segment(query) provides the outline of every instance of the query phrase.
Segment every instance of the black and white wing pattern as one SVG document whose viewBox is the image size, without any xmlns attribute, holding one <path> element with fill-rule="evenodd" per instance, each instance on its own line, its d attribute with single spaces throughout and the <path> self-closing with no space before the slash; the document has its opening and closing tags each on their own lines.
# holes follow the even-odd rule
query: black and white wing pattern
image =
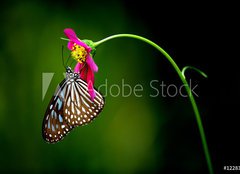
<svg viewBox="0 0 240 174">
<path fill-rule="evenodd" d="M 66 74 L 66 77 L 60 84 L 50 102 L 46 111 L 43 122 L 42 129 L 42 133 L 44 140 L 50 143 L 55 143 L 61 140 L 74 128 L 88 123 L 98 116 L 98 115 L 102 110 L 104 106 L 104 99 L 102 95 L 95 89 L 96 96 L 93 101 L 92 101 L 90 96 L 88 92 L 87 83 L 81 79 L 77 73 L 73 73 L 71 69 L 68 66 Z"/>
<path fill-rule="evenodd" d="M 59 141 L 63 139 L 69 132 L 73 127 L 67 123 L 64 119 L 63 109 L 64 101 L 64 93 L 66 86 L 66 80 L 64 79 L 60 84 L 57 89 L 49 104 L 47 108 L 43 122 L 42 129 L 42 133 L 44 140 L 50 143 L 54 143 Z"/>
<path fill-rule="evenodd" d="M 66 93 L 66 102 L 63 108 L 64 112 L 65 120 L 71 125 L 75 127 L 78 126 L 84 125 L 91 122 L 92 120 L 98 116 L 98 115 L 102 110 L 104 106 L 104 99 L 102 95 L 97 91 L 95 89 L 96 96 L 93 101 L 92 101 L 88 91 L 87 83 L 81 79 L 79 77 L 75 82 L 70 85 L 67 86 Z"/>
</svg>

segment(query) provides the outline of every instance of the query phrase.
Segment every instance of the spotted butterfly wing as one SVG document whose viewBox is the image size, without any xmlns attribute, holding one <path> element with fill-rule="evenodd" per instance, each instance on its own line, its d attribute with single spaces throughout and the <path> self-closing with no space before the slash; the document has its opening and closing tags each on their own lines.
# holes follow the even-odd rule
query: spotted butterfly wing
<svg viewBox="0 0 240 174">
<path fill-rule="evenodd" d="M 43 122 L 42 129 L 42 133 L 44 140 L 50 143 L 55 143 L 61 140 L 74 128 L 88 123 L 92 121 L 100 113 L 103 108 L 104 104 L 104 98 L 99 92 L 95 90 L 96 96 L 93 101 L 92 101 L 88 92 L 87 83 L 80 79 L 77 73 L 73 73 L 70 67 L 68 67 L 66 73 L 66 77 L 60 84 L 50 102 L 46 111 Z"/>
<path fill-rule="evenodd" d="M 95 90 L 96 96 L 93 101 L 92 101 L 88 91 L 87 83 L 81 79 L 79 77 L 75 82 L 70 85 L 66 87 L 66 102 L 63 108 L 64 112 L 65 120 L 71 125 L 75 127 L 78 126 L 84 125 L 90 122 L 95 118 L 96 118 L 101 111 L 102 111 L 104 104 L 104 99 L 100 93 Z"/>
<path fill-rule="evenodd" d="M 52 98 L 50 102 L 46 111 L 45 116 L 43 122 L 42 129 L 42 133 L 44 140 L 48 142 L 53 143 L 57 142 L 61 140 L 67 135 L 69 131 L 73 129 L 73 127 L 66 122 L 63 118 L 63 110 L 64 98 L 59 94 L 63 94 L 62 92 L 64 89 L 66 85 L 66 81 L 64 80 L 59 86 L 56 91 L 55 95 Z"/>
</svg>

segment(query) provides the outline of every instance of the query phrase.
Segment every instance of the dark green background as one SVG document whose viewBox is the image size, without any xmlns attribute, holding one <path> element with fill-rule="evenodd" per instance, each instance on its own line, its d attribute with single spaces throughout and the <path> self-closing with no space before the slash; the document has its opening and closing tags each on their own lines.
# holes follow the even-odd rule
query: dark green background
<svg viewBox="0 0 240 174">
<path fill-rule="evenodd" d="M 127 98 L 119 97 L 106 96 L 106 105 L 99 118 L 87 126 L 77 128 L 73 131 L 61 142 L 54 145 L 45 143 L 41 136 L 41 126 L 46 107 L 57 85 L 63 78 L 64 69 L 62 65 L 61 54 L 61 46 L 68 43 L 59 39 L 64 36 L 63 28 L 73 28 L 81 39 L 88 39 L 97 41 L 111 35 L 121 33 L 130 33 L 140 35 L 152 40 L 164 48 L 180 66 L 193 65 L 205 71 L 210 77 L 206 80 L 195 73 L 187 72 L 187 76 L 195 84 L 199 84 L 197 101 L 203 120 L 215 171 L 221 173 L 224 165 L 239 165 L 238 145 L 235 141 L 236 133 L 239 129 L 236 119 L 237 103 L 232 102 L 234 98 L 239 98 L 239 80 L 237 70 L 233 68 L 235 64 L 234 53 L 229 52 L 235 48 L 228 39 L 233 36 L 232 23 L 228 20 L 222 20 L 229 8 L 224 4 L 197 3 L 193 4 L 185 3 L 178 4 L 162 1 L 158 4 L 153 1 L 133 3 L 126 1 L 94 2 L 96 1 L 37 1 L 13 1 L 1 4 L 0 57 L 0 154 L 0 171 L 41 173 L 45 172 L 52 173 L 66 172 L 71 173 L 174 173 L 207 173 L 207 168 L 203 153 L 199 134 L 191 106 L 188 99 L 179 97 L 169 98 L 160 97 L 152 98 L 148 96 L 156 92 L 148 86 L 151 80 L 163 81 L 167 84 L 181 85 L 176 73 L 162 55 L 146 44 L 136 40 L 125 38 L 110 41 L 98 47 L 95 61 L 99 67 L 99 72 L 95 74 L 97 88 L 107 80 L 108 88 L 113 84 L 121 84 L 123 78 L 126 84 L 133 86 L 139 83 L 144 86 L 143 97 L 138 98 L 133 95 Z M 42 73 L 55 73 L 44 99 L 42 101 Z M 222 25 L 228 25 L 228 31 L 222 29 Z M 234 10 L 227 14 L 234 17 Z M 65 56 L 70 53 L 65 49 Z"/>
</svg>

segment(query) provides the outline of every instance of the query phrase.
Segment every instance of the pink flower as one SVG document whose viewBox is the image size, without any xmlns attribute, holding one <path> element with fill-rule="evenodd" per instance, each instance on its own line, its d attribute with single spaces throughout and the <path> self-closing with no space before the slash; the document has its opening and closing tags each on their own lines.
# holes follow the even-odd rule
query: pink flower
<svg viewBox="0 0 240 174">
<path fill-rule="evenodd" d="M 80 78 L 87 82 L 88 86 L 88 91 L 93 101 L 96 95 L 94 89 L 94 72 L 98 72 L 98 68 L 93 59 L 91 55 L 92 48 L 84 42 L 80 40 L 72 29 L 69 28 L 65 29 L 64 29 L 64 31 L 65 35 L 69 38 L 68 47 L 69 50 L 71 50 L 71 54 L 74 59 L 78 62 L 75 67 L 74 70 L 74 72 L 76 72 L 80 74 Z"/>
</svg>

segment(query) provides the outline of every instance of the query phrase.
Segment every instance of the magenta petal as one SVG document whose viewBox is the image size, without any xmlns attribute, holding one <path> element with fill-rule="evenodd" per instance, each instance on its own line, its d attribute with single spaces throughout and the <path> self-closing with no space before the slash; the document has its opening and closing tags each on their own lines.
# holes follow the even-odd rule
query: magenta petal
<svg viewBox="0 0 240 174">
<path fill-rule="evenodd" d="M 87 84 L 89 81 L 93 81 L 91 82 L 94 83 L 94 73 L 89 67 L 87 70 L 87 75 L 86 80 L 87 78 Z"/>
<path fill-rule="evenodd" d="M 93 59 L 90 55 L 88 55 L 86 61 L 92 71 L 97 72 L 98 71 L 98 67 L 95 63 Z"/>
<path fill-rule="evenodd" d="M 93 82 L 90 80 L 88 83 L 88 91 L 91 97 L 92 102 L 96 96 L 96 94 L 93 86 Z"/>
<path fill-rule="evenodd" d="M 87 71 L 87 79 L 88 87 L 88 91 L 90 95 L 92 100 L 94 100 L 95 96 L 96 96 L 94 88 L 94 73 L 91 69 L 90 67 Z"/>
<path fill-rule="evenodd" d="M 71 28 L 67 28 L 65 29 L 64 30 L 64 34 L 71 40 L 77 40 L 78 39 L 76 34 L 75 34 L 74 30 L 70 29 Z"/>
<path fill-rule="evenodd" d="M 88 54 L 91 50 L 91 47 L 90 47 L 85 43 L 79 39 L 74 31 L 75 30 L 73 30 L 70 28 L 66 28 L 65 30 L 64 28 L 64 33 L 70 40 L 69 44 L 68 42 L 68 47 L 71 51 L 72 49 L 72 47 L 74 43 L 78 44 L 78 45 L 83 47 L 87 50 Z"/>
<path fill-rule="evenodd" d="M 85 65 L 81 65 L 83 66 L 80 73 L 80 77 L 82 80 L 87 81 L 87 73 L 88 67 Z"/>
<path fill-rule="evenodd" d="M 74 72 L 79 73 L 80 73 L 81 67 L 82 69 L 82 64 L 78 62 L 75 67 L 74 70 Z"/>
<path fill-rule="evenodd" d="M 69 41 L 67 46 L 69 50 L 72 50 L 74 45 L 74 42 L 70 41 Z"/>
</svg>

